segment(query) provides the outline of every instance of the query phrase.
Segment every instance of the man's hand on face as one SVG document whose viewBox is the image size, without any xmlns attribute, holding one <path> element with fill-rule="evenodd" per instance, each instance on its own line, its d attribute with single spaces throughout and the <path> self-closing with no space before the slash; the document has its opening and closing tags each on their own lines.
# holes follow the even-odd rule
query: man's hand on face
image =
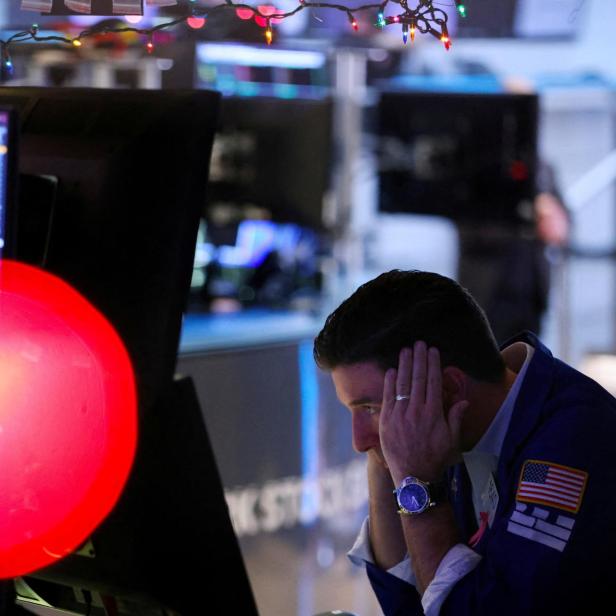
<svg viewBox="0 0 616 616">
<path fill-rule="evenodd" d="M 428 349 L 424 342 L 418 341 L 413 348 L 402 349 L 397 370 L 389 369 L 385 376 L 382 407 L 380 415 L 379 432 L 383 454 L 395 484 L 399 484 L 406 476 L 413 475 L 424 481 L 435 481 L 442 477 L 447 467 L 456 462 L 460 455 L 460 432 L 463 414 L 469 404 L 465 400 L 456 402 L 446 411 L 443 405 L 442 376 L 439 351 L 435 348 Z"/>
</svg>

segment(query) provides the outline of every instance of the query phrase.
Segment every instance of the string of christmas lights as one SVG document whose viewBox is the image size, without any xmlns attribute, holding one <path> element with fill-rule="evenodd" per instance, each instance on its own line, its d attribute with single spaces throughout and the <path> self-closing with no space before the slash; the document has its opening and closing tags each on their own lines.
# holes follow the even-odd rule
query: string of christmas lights
<svg viewBox="0 0 616 616">
<path fill-rule="evenodd" d="M 379 3 L 366 4 L 352 8 L 342 4 L 305 0 L 299 0 L 296 7 L 286 12 L 280 12 L 273 6 L 253 6 L 232 0 L 210 7 L 202 7 L 197 4 L 197 0 L 189 0 L 188 14 L 148 28 L 140 28 L 133 26 L 111 26 L 104 24 L 83 30 L 76 36 L 70 37 L 59 34 L 45 36 L 39 35 L 39 26 L 35 24 L 28 30 L 16 33 L 6 40 L 0 39 L 0 79 L 5 79 L 13 73 L 13 66 L 10 53 L 10 45 L 27 41 L 46 42 L 56 42 L 81 48 L 84 40 L 90 37 L 114 33 L 136 33 L 145 37 L 145 50 L 150 54 L 154 52 L 154 33 L 194 19 L 207 19 L 208 15 L 221 10 L 233 10 L 251 13 L 258 23 L 263 24 L 265 40 L 268 45 L 273 41 L 273 25 L 281 20 L 289 18 L 306 9 L 331 9 L 341 11 L 347 14 L 351 28 L 356 31 L 360 28 L 354 14 L 367 11 L 376 12 L 376 27 L 381 28 L 395 24 L 401 25 L 403 41 L 406 45 L 410 34 L 411 42 L 415 40 L 416 33 L 430 34 L 442 42 L 447 51 L 452 45 L 447 26 L 448 14 L 437 5 L 444 5 L 434 0 L 384 0 Z M 460 16 L 466 18 L 467 12 L 464 0 L 453 0 Z M 401 12 L 394 8 L 394 14 L 385 14 L 394 5 L 399 5 Z"/>
</svg>

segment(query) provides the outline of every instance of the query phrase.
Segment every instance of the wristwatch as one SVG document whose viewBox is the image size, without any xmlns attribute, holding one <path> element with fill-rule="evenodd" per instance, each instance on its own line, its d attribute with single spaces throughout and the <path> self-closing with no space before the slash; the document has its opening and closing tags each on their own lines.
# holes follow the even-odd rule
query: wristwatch
<svg viewBox="0 0 616 616">
<path fill-rule="evenodd" d="M 398 507 L 398 513 L 404 515 L 418 515 L 435 506 L 447 500 L 446 485 L 446 481 L 429 482 L 425 482 L 413 476 L 408 476 L 402 482 L 398 488 L 394 490 Z"/>
</svg>

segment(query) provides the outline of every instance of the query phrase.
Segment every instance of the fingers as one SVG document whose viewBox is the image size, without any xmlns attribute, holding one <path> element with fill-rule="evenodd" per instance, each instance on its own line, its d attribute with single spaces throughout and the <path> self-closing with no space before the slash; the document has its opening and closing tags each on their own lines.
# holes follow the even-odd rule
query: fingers
<svg viewBox="0 0 616 616">
<path fill-rule="evenodd" d="M 417 408 L 425 403 L 426 399 L 427 362 L 427 348 L 425 343 L 421 341 L 417 341 L 414 346 L 413 352 L 412 371 L 412 380 L 410 404 Z"/>
<path fill-rule="evenodd" d="M 428 357 L 426 395 L 426 401 L 429 408 L 442 409 L 442 375 L 440 357 L 440 353 L 435 347 L 431 347 L 428 351 Z"/>
<path fill-rule="evenodd" d="M 398 370 L 391 369 L 386 372 L 384 385 L 383 400 L 383 406 L 390 408 L 398 401 L 403 403 L 399 406 L 419 408 L 427 404 L 439 409 L 442 404 L 442 375 L 439 350 L 433 347 L 428 348 L 425 342 L 417 341 L 413 348 L 403 348 L 400 352 Z M 407 399 L 397 400 L 402 396 L 408 397 Z"/>
<path fill-rule="evenodd" d="M 400 351 L 398 367 L 393 391 L 388 389 L 389 396 L 386 397 L 384 391 L 384 400 L 403 396 L 409 396 L 408 401 L 404 405 L 411 404 L 416 406 L 422 404 L 426 401 L 430 359 L 435 366 L 431 369 L 437 380 L 434 385 L 440 387 L 440 361 L 437 349 L 431 349 L 432 355 L 429 355 L 426 343 L 422 341 L 417 341 L 413 348 L 404 348 Z M 440 395 L 440 388 L 438 394 Z"/>
<path fill-rule="evenodd" d="M 393 368 L 387 370 L 385 374 L 381 413 L 381 419 L 392 409 L 395 403 L 396 389 L 397 371 Z"/>
<path fill-rule="evenodd" d="M 403 348 L 400 352 L 399 357 L 399 361 L 395 389 L 395 394 L 401 396 L 409 396 L 411 391 L 411 376 L 412 366 L 414 365 L 413 358 L 413 351 L 409 348 Z"/>
</svg>

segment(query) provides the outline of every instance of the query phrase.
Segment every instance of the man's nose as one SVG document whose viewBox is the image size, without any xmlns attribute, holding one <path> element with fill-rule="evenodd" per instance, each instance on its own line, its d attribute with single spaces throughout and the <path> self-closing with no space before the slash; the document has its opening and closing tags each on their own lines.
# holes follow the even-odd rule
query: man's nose
<svg viewBox="0 0 616 616">
<path fill-rule="evenodd" d="M 358 452 L 365 452 L 379 444 L 378 423 L 378 415 L 367 415 L 362 412 L 353 413 L 352 420 L 352 432 L 353 448 Z"/>
</svg>

